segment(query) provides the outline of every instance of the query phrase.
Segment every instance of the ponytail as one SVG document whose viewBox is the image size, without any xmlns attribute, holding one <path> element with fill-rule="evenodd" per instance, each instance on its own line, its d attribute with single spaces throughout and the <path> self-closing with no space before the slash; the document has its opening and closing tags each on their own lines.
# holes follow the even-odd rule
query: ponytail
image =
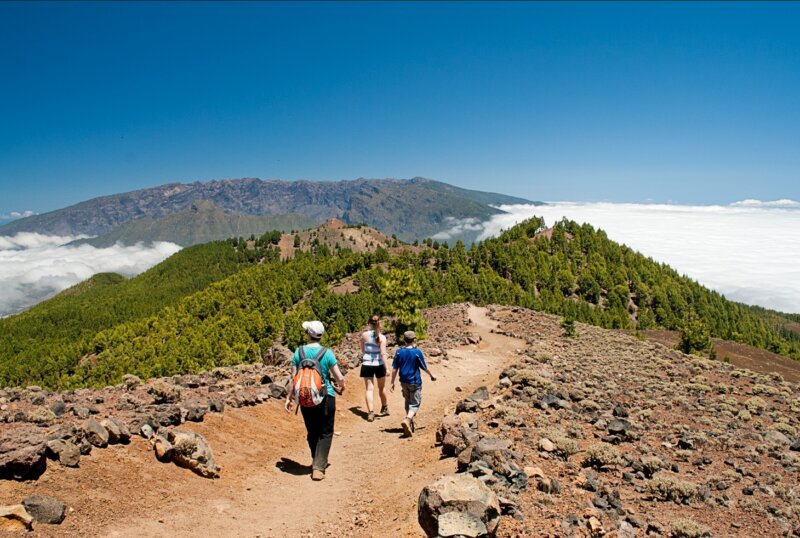
<svg viewBox="0 0 800 538">
<path fill-rule="evenodd" d="M 375 332 L 376 336 L 381 333 L 381 321 L 378 315 L 372 315 L 369 320 L 369 324 L 373 329 Z"/>
</svg>

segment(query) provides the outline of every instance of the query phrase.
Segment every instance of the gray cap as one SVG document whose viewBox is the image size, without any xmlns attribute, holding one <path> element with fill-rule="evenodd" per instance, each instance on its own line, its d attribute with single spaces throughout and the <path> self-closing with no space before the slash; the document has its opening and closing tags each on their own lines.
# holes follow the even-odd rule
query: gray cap
<svg viewBox="0 0 800 538">
<path fill-rule="evenodd" d="M 405 331 L 403 335 L 406 342 L 407 341 L 411 341 L 416 340 L 416 335 L 414 331 L 408 330 L 410 331 Z"/>
</svg>

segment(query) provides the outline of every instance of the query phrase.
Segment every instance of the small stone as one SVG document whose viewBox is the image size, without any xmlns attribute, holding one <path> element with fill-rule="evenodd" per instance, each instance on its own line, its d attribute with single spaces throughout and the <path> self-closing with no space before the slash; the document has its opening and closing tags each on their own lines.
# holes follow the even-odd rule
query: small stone
<svg viewBox="0 0 800 538">
<path fill-rule="evenodd" d="M 792 444 L 788 437 L 782 433 L 774 430 L 771 430 L 766 432 L 763 436 L 764 442 L 769 445 L 784 446 L 788 446 Z"/>
<path fill-rule="evenodd" d="M 66 410 L 66 405 L 63 399 L 59 398 L 52 402 L 49 408 L 57 418 L 65 414 Z"/>
<path fill-rule="evenodd" d="M 634 527 L 630 523 L 626 521 L 620 521 L 618 529 L 618 538 L 635 538 L 636 534 Z"/>
<path fill-rule="evenodd" d="M 107 430 L 109 437 L 109 443 L 114 444 L 118 443 L 127 444 L 130 440 L 131 434 L 126 425 L 116 418 L 111 417 L 101 421 L 100 424 Z"/>
<path fill-rule="evenodd" d="M 546 438 L 541 438 L 539 441 L 539 449 L 545 452 L 551 452 L 555 451 L 555 446 L 553 442 Z"/>
<path fill-rule="evenodd" d="M 523 471 L 531 478 L 545 478 L 545 474 L 540 467 L 536 467 L 526 466 Z"/>
<path fill-rule="evenodd" d="M 83 423 L 83 427 L 86 439 L 95 447 L 104 448 L 108 445 L 109 439 L 109 433 L 100 423 L 95 420 L 90 418 Z"/>
<path fill-rule="evenodd" d="M 54 524 L 59 524 L 64 520 L 66 513 L 66 505 L 57 499 L 49 496 L 36 495 L 28 497 L 22 501 L 22 504 L 35 521 L 39 523 Z"/>
<path fill-rule="evenodd" d="M 217 398 L 209 398 L 208 405 L 209 411 L 217 413 L 223 413 L 225 405 L 224 400 Z"/>
<path fill-rule="evenodd" d="M 153 429 L 150 425 L 145 423 L 141 426 L 140 431 L 140 435 L 145 438 L 147 439 L 151 439 L 155 434 L 154 430 Z"/>
<path fill-rule="evenodd" d="M 600 536 L 604 533 L 602 524 L 598 518 L 592 515 L 587 522 L 587 526 L 592 536 Z"/>
<path fill-rule="evenodd" d="M 79 405 L 75 405 L 72 409 L 72 413 L 79 419 L 88 419 L 91 415 L 90 411 L 87 407 Z"/>
<path fill-rule="evenodd" d="M 61 465 L 69 467 L 78 467 L 81 454 L 78 446 L 71 442 L 59 439 L 55 439 L 47 442 L 48 454 L 55 459 L 57 459 Z"/>
<path fill-rule="evenodd" d="M 196 401 L 189 401 L 184 403 L 183 410 L 185 412 L 184 421 L 199 422 L 203 421 L 207 408 L 205 405 L 203 405 Z"/>
<path fill-rule="evenodd" d="M 160 461 L 169 461 L 171 455 L 172 449 L 172 445 L 166 438 L 161 435 L 158 435 L 151 439 L 156 457 Z"/>
<path fill-rule="evenodd" d="M 276 383 L 270 383 L 268 387 L 269 393 L 272 398 L 280 399 L 287 397 L 287 391 L 286 387 Z"/>
</svg>

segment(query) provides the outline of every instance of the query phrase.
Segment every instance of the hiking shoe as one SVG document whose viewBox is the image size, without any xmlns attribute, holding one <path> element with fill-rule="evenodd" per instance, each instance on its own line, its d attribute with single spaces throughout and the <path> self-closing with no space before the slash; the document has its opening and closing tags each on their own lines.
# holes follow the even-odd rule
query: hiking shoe
<svg viewBox="0 0 800 538">
<path fill-rule="evenodd" d="M 369 422 L 373 422 L 375 418 L 375 413 L 371 411 L 371 412 L 368 413 L 367 421 Z"/>
<path fill-rule="evenodd" d="M 413 435 L 412 427 L 412 423 L 410 419 L 409 418 L 405 418 L 401 423 L 405 436 L 410 437 Z"/>
<path fill-rule="evenodd" d="M 382 406 L 380 413 L 383 416 L 388 416 L 390 415 L 388 405 L 383 405 L 385 406 Z"/>
<path fill-rule="evenodd" d="M 317 469 L 313 469 L 311 477 L 313 481 L 320 481 L 324 479 L 325 477 L 325 472 L 322 470 Z"/>
</svg>

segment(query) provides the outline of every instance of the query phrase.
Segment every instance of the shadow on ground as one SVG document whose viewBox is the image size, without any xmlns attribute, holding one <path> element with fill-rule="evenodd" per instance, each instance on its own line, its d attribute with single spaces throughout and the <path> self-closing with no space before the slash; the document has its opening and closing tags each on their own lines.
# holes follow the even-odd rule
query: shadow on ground
<svg viewBox="0 0 800 538">
<path fill-rule="evenodd" d="M 290 474 L 298 476 L 311 474 L 311 466 L 301 464 L 291 459 L 282 456 L 281 460 L 276 463 L 276 467 L 284 473 Z"/>
</svg>

